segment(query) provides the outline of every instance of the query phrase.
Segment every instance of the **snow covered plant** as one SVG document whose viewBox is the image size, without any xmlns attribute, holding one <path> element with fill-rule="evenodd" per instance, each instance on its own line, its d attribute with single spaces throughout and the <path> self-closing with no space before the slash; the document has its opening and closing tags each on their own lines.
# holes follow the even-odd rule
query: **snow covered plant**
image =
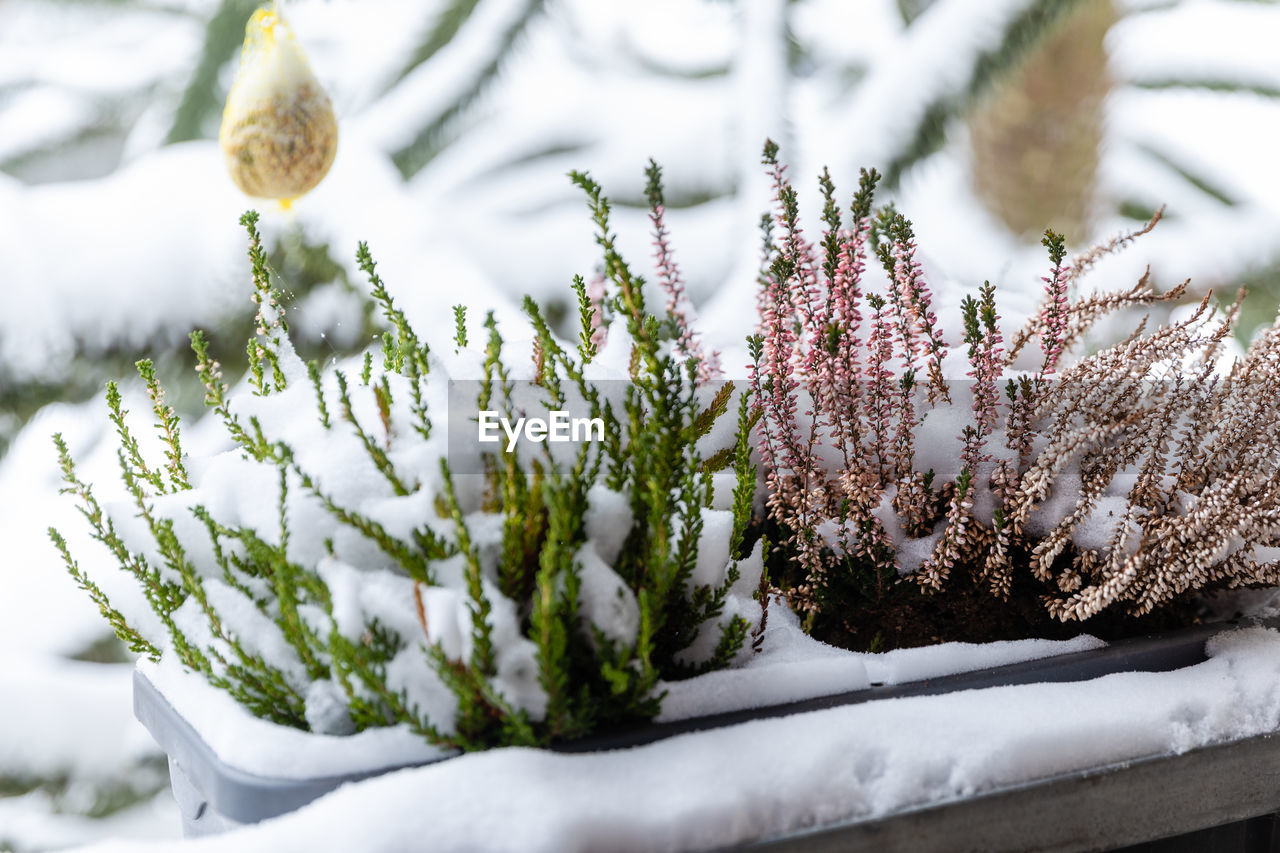
<svg viewBox="0 0 1280 853">
<path fill-rule="evenodd" d="M 1225 370 L 1220 356 L 1233 328 L 1239 303 L 1221 314 L 1205 300 L 1188 318 L 1145 334 L 1142 326 L 1126 339 L 1069 364 L 1067 355 L 1096 321 L 1117 309 L 1177 299 L 1186 285 L 1157 295 L 1146 276 L 1128 291 L 1069 300 L 1069 287 L 1099 260 L 1155 226 L 1159 213 L 1146 227 L 1094 248 L 1068 264 L 1061 236 L 1045 234 L 1051 265 L 1041 311 L 1006 343 L 989 282 L 963 300 L 964 344 L 950 347 L 938 325 L 909 221 L 889 207 L 872 211 L 877 174 L 864 172 L 845 225 L 828 175 L 821 177 L 825 229 L 818 247 L 806 240 L 799 225 L 796 196 L 772 143 L 764 150 L 779 205 L 767 232 L 759 333 L 751 339 L 760 449 L 779 554 L 793 557 L 789 584 L 780 577 L 792 603 L 815 621 L 855 635 L 867 612 L 948 597 L 956 586 L 989 591 L 998 600 L 1040 601 L 1056 620 L 1086 620 L 1109 609 L 1140 617 L 1200 589 L 1280 583 L 1280 371 L 1280 320 Z M 877 258 L 887 275 L 883 296 L 865 287 L 867 255 Z"/>
<path fill-rule="evenodd" d="M 437 745 L 463 749 L 554 741 L 656 715 L 665 682 L 720 668 L 751 652 L 746 641 L 760 607 L 752 600 L 762 569 L 759 551 L 742 553 L 756 479 L 748 445 L 748 404 L 740 402 L 735 440 L 731 388 L 698 382 L 703 365 L 679 313 L 650 314 L 640 284 L 613 246 L 607 201 L 589 176 L 574 175 L 588 196 L 604 251 L 606 291 L 595 301 L 581 278 L 575 282 L 583 327 L 576 351 L 560 344 L 535 303 L 525 302 L 535 335 L 518 368 L 504 356 L 504 342 L 490 314 L 481 350 L 470 348 L 466 312 L 458 308 L 454 354 L 432 353 L 384 287 L 365 244 L 356 255 L 387 324 L 379 366 L 371 353 L 343 368 L 302 363 L 294 351 L 252 214 L 245 214 L 258 315 L 245 382 L 230 391 L 201 333 L 191 335 L 208 406 L 226 434 L 221 453 L 194 459 L 182 448 L 179 423 L 148 361 L 137 364 L 149 392 L 165 458 L 149 460 L 117 386 L 109 384 L 106 401 L 120 440 L 119 465 L 129 497 L 121 508 L 105 504 L 79 476 L 63 438 L 56 436 L 67 492 L 76 496 L 93 536 L 140 585 L 155 617 L 127 618 L 78 565 L 62 535 L 49 531 L 70 570 L 128 645 L 139 653 L 198 673 L 256 714 L 281 724 L 335 734 L 402 723 Z M 488 452 L 458 472 L 464 455 L 435 423 L 448 405 L 445 370 L 470 364 L 477 371 L 478 409 L 449 414 L 456 419 L 491 409 L 511 415 L 517 384 L 533 385 L 553 410 L 575 393 L 605 425 L 605 438 L 559 453 Z M 608 398 L 600 352 L 621 347 L 621 393 Z M 662 244 L 661 191 L 654 168 L 655 226 Z M 663 255 L 660 275 L 673 286 L 674 265 Z"/>
</svg>

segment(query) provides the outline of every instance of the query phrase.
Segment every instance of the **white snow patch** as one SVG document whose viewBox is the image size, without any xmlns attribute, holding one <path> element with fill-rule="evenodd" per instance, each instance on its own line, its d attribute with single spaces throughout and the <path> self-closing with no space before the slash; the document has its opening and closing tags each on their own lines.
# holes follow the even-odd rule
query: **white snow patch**
<svg viewBox="0 0 1280 853">
<path fill-rule="evenodd" d="M 628 645 L 635 642 L 640 625 L 640 609 L 634 593 L 627 586 L 619 575 L 599 557 L 596 550 L 585 544 L 577 553 L 575 558 L 580 568 L 580 580 L 579 603 L 581 615 L 593 626 L 599 629 L 605 637 L 621 645 Z"/>
<path fill-rule="evenodd" d="M 1022 685 L 864 703 L 686 735 L 628 750 L 571 756 L 526 749 L 500 749 L 394 773 L 345 787 L 291 814 L 218 837 L 162 848 L 269 852 L 287 847 L 381 851 L 408 849 L 429 837 L 435 849 L 668 851 L 728 846 L 845 820 L 866 819 L 1110 763 L 1178 753 L 1229 739 L 1273 732 L 1280 728 L 1280 633 L 1259 628 L 1224 633 L 1208 644 L 1209 661 L 1172 672 L 1115 674 L 1087 682 Z M 143 843 L 115 843 L 89 848 L 96 853 L 162 849 Z"/>
<path fill-rule="evenodd" d="M 632 525 L 632 512 L 627 496 L 612 490 L 600 483 L 589 488 L 587 495 L 588 507 L 583 519 L 583 526 L 588 541 L 592 543 L 598 556 L 607 564 L 615 564 Z"/>
<path fill-rule="evenodd" d="M 276 725 L 253 716 L 229 696 L 198 677 L 183 671 L 180 665 L 170 659 L 156 664 L 146 661 L 138 663 L 139 670 L 163 693 L 165 698 L 197 731 L 223 762 L 246 772 L 289 779 L 360 772 L 399 764 L 429 761 L 445 754 L 402 726 L 369 729 L 347 736 L 322 735 Z"/>
</svg>

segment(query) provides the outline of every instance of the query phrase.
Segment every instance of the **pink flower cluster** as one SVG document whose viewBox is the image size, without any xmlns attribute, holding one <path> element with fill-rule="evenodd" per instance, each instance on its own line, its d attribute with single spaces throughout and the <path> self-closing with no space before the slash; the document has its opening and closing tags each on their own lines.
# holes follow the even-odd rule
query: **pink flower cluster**
<svg viewBox="0 0 1280 853">
<path fill-rule="evenodd" d="M 922 475 L 913 474 L 914 437 L 917 426 L 915 368 L 929 363 L 931 398 L 946 399 L 939 365 L 946 352 L 930 304 L 930 294 L 909 236 L 880 247 L 892 254 L 895 271 L 888 298 L 861 291 L 868 246 L 872 239 L 871 199 L 878 175 L 865 172 L 854 202 L 851 227 L 843 227 L 829 177 L 823 174 L 826 227 L 818 248 L 805 239 L 798 222 L 798 202 L 774 149 L 766 148 L 765 162 L 769 168 L 777 207 L 773 225 L 778 237 L 773 259 L 762 277 L 761 322 L 755 345 L 752 386 L 759 415 L 759 444 L 769 489 L 769 510 L 776 521 L 787 530 L 812 587 L 820 584 L 828 562 L 819 528 L 826 526 L 847 556 L 869 558 L 885 570 L 892 571 L 894 556 L 891 538 L 877 514 L 889 485 L 911 480 L 910 496 L 928 491 Z M 809 404 L 801 414 L 801 398 Z"/>
<path fill-rule="evenodd" d="M 652 228 L 652 242 L 659 283 L 666 295 L 666 313 L 676 325 L 676 349 L 682 356 L 697 361 L 697 380 L 701 383 L 714 379 L 721 374 L 719 352 L 704 353 L 693 329 L 692 306 L 687 296 L 682 278 L 672 252 L 669 233 L 665 224 L 665 209 L 661 181 L 661 170 L 652 159 L 647 171 L 650 206 L 649 216 Z"/>
<path fill-rule="evenodd" d="M 963 303 L 972 395 L 972 421 L 958 438 L 962 444 L 960 474 L 952 482 L 934 483 L 931 474 L 915 470 L 915 446 L 925 400 L 929 406 L 952 403 L 941 365 L 948 354 L 909 221 L 890 209 L 871 216 L 877 174 L 864 171 L 848 226 L 843 221 L 828 174 L 821 175 L 825 229 L 817 246 L 806 239 L 799 224 L 797 196 L 771 143 L 764 149 L 776 206 L 772 221 L 766 221 L 766 246 L 772 253 L 761 274 L 760 326 L 752 341 L 752 388 L 771 518 L 785 531 L 807 578 L 792 602 L 801 608 L 816 609 L 814 594 L 831 566 L 846 558 L 869 559 L 878 579 L 891 577 L 897 561 L 890 526 L 898 526 L 909 539 L 928 536 L 943 519 L 946 525 L 932 554 L 921 563 L 917 577 L 924 586 L 940 587 L 958 561 L 993 534 L 972 515 L 978 487 L 993 489 L 1000 504 L 1011 494 L 1032 444 L 1035 406 L 1044 378 L 1056 368 L 1068 335 L 1067 281 L 1060 237 L 1049 247 L 1054 265 L 1042 318 L 1045 364 L 1038 377 L 1013 383 L 1005 439 L 1015 458 L 997 460 L 993 470 L 983 467 L 993 459 L 987 445 L 999 426 L 1006 356 L 990 283 Z M 887 274 L 885 293 L 864 292 L 863 277 L 871 245 Z"/>
<path fill-rule="evenodd" d="M 936 317 L 931 308 L 931 296 L 924 279 L 922 266 L 917 257 L 917 245 L 909 223 L 901 214 L 895 214 L 889 228 L 892 243 L 883 243 L 881 247 L 882 260 L 891 278 L 890 299 L 897 313 L 905 370 L 916 371 L 919 361 L 926 361 L 929 401 L 935 404 L 942 401 L 949 402 L 950 398 L 941 370 L 941 363 L 947 352 Z"/>
<path fill-rule="evenodd" d="M 971 403 L 974 416 L 974 426 L 964 431 L 962 457 L 965 468 L 972 472 L 977 473 L 979 464 L 990 459 L 990 455 L 983 452 L 987 437 L 994 431 L 999 417 L 999 395 L 998 382 L 1003 374 L 1002 349 L 1000 345 L 1003 340 L 997 324 L 999 318 L 994 306 L 994 289 L 988 281 L 982 286 L 980 302 L 968 297 L 963 304 L 970 368 L 967 374 L 973 381 Z"/>
<path fill-rule="evenodd" d="M 1062 236 L 1047 230 L 1042 243 L 1049 249 L 1053 263 L 1051 276 L 1042 278 L 1046 285 L 1047 297 L 1040 315 L 1044 330 L 1041 344 L 1044 356 L 1041 377 L 1047 377 L 1053 373 L 1062 354 L 1067 333 L 1068 315 L 1068 287 L 1070 276 L 1070 268 L 1064 265 L 1065 249 Z"/>
</svg>

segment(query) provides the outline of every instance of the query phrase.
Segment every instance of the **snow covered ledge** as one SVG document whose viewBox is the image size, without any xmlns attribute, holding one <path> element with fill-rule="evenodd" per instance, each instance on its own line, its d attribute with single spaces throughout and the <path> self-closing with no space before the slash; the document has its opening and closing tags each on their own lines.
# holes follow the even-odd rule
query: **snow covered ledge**
<svg viewBox="0 0 1280 853">
<path fill-rule="evenodd" d="M 666 850 L 705 849 L 766 839 L 831 824 L 872 819 L 1072 773 L 1270 733 L 1280 729 L 1280 634 L 1269 628 L 1251 628 L 1222 633 L 1209 642 L 1207 662 L 1171 672 L 1118 674 L 1081 683 L 1024 685 L 872 702 L 705 731 L 615 752 L 570 755 L 525 749 L 505 749 L 463 756 L 432 766 L 408 769 L 347 786 L 289 815 L 188 845 L 194 849 L 229 850 L 328 849 L 411 850 L 429 839 L 432 849 L 557 850 Z M 952 672 L 964 649 L 942 646 L 911 653 L 950 662 Z M 108 844 L 92 850 L 169 850 L 174 845 Z M 969 647 L 986 658 L 990 665 L 991 647 Z M 208 705 L 211 717 L 226 709 Z"/>
</svg>

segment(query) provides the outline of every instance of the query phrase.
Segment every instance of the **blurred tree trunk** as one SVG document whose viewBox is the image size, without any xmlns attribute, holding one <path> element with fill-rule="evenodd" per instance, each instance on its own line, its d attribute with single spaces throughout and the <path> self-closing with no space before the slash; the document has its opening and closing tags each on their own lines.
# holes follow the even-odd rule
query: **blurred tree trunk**
<svg viewBox="0 0 1280 853">
<path fill-rule="evenodd" d="M 970 120 L 974 189 L 987 207 L 1015 234 L 1031 238 L 1050 226 L 1064 233 L 1069 241 L 1078 242 L 1088 236 L 1103 123 L 1103 101 L 1111 85 L 1103 39 L 1117 16 L 1111 0 L 1088 0 L 1067 18 L 1026 61 L 1023 67 L 1000 83 Z"/>
</svg>

